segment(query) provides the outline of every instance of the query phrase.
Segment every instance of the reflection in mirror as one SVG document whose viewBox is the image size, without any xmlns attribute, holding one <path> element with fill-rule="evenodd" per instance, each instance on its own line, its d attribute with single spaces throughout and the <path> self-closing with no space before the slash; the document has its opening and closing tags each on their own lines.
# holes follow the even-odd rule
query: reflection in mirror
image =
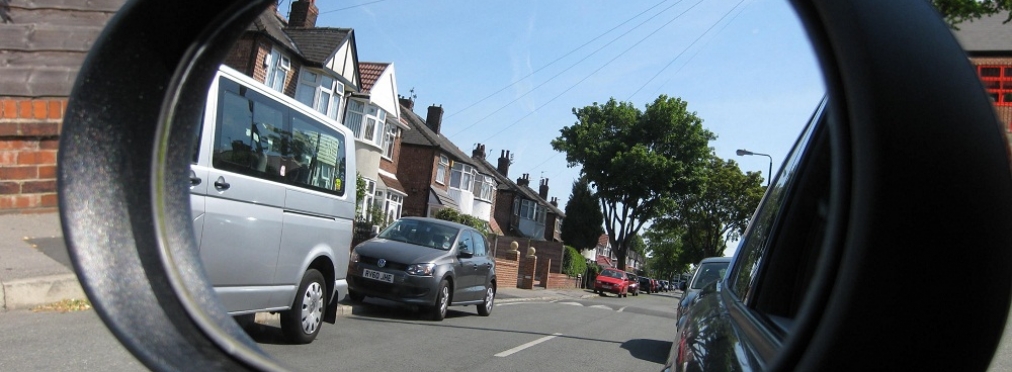
<svg viewBox="0 0 1012 372">
<path fill-rule="evenodd" d="M 685 115 L 692 115 L 708 134 L 701 153 L 750 178 L 756 204 L 772 168 L 777 169 L 826 91 L 813 52 L 789 3 L 766 0 L 718 3 L 664 1 L 618 5 L 613 3 L 537 4 L 527 7 L 454 1 L 435 4 L 376 2 L 347 7 L 302 0 L 271 6 L 231 49 L 224 65 L 261 83 L 262 88 L 285 96 L 349 132 L 349 159 L 356 177 L 354 244 L 367 239 L 402 216 L 433 216 L 438 209 L 450 208 L 489 224 L 493 234 L 559 242 L 567 219 L 578 221 L 579 216 L 565 215 L 570 185 L 590 169 L 587 162 L 552 145 L 562 129 L 580 122 L 574 111 L 612 100 L 652 116 L 660 107 L 656 102 L 677 98 Z M 281 115 L 266 119 L 279 108 L 251 101 L 234 110 L 227 96 L 218 111 L 243 112 L 242 125 L 228 133 L 214 131 L 214 162 L 210 168 L 274 180 L 286 186 L 275 192 L 291 193 L 307 181 L 313 190 L 332 190 L 336 162 L 315 158 L 322 150 L 294 153 L 296 148 L 318 147 L 325 142 L 309 139 L 320 132 L 300 130 L 297 117 Z M 659 242 L 664 229 L 687 212 L 651 206 L 628 218 L 627 230 L 639 224 L 643 234 L 653 229 Z M 640 176 L 597 178 L 591 187 L 605 191 L 608 181 L 626 178 L 645 189 L 690 192 L 700 185 L 655 186 L 674 174 L 635 167 Z M 588 251 L 585 256 L 593 262 L 600 255 L 634 273 L 647 273 L 647 252 Z M 691 257 L 681 257 L 687 265 L 707 256 L 733 255 L 738 234 L 719 231 L 720 238 Z M 290 182 L 295 171 L 289 164 L 315 164 L 309 180 Z M 343 327 L 356 327 L 356 323 L 339 320 L 336 326 L 325 325 L 321 334 L 344 338 Z M 281 219 L 261 216 L 256 225 L 286 235 Z M 280 360 L 300 365 L 285 349 L 256 339 Z M 681 272 L 668 268 L 648 275 L 667 281 Z M 234 161 L 217 160 L 239 146 L 245 157 Z M 735 229 L 743 227 L 755 205 L 743 207 Z M 334 279 L 341 282 L 346 274 L 346 261 L 336 265 Z M 650 135 L 639 138 L 652 149 L 663 144 Z M 766 157 L 738 157 L 737 149 L 748 149 Z M 349 352 L 336 349 L 333 358 L 354 361 Z M 656 338 L 672 340 L 673 329 L 659 331 Z M 500 288 L 515 288 L 515 278 L 500 281 Z M 353 315 L 383 318 L 364 308 Z M 662 200 L 629 202 L 632 209 Z M 506 268 L 516 264 L 497 256 L 497 265 Z M 281 161 L 258 161 L 274 152 Z M 204 222 L 204 235 L 217 226 Z M 539 258 L 553 249 L 538 247 Z M 240 171 L 226 167 L 240 160 Z M 334 247 L 335 254 L 345 254 L 346 247 Z M 280 258 L 291 247 L 282 244 Z M 339 284 L 337 296 L 347 295 Z"/>
</svg>

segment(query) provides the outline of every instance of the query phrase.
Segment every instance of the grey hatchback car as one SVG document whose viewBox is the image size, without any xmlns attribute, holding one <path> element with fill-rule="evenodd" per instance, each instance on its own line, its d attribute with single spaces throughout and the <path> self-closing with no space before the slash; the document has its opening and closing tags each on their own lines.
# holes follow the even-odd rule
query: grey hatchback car
<svg viewBox="0 0 1012 372">
<path fill-rule="evenodd" d="M 406 217 L 396 221 L 377 236 L 356 246 L 352 251 L 348 271 L 349 297 L 354 301 L 361 301 L 366 297 L 376 297 L 423 308 L 433 320 L 442 320 L 445 316 L 449 305 L 477 305 L 478 315 L 488 316 L 492 311 L 496 289 L 495 263 L 493 257 L 489 257 L 488 242 L 482 233 L 469 226 L 432 218 Z"/>
</svg>

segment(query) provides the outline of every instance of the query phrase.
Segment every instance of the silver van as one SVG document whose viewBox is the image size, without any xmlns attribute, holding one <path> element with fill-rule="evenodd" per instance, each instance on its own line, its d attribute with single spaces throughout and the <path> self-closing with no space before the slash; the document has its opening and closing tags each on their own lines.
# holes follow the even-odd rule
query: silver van
<svg viewBox="0 0 1012 372">
<path fill-rule="evenodd" d="M 229 313 L 239 319 L 247 319 L 257 312 L 280 312 L 282 331 L 291 343 L 309 343 L 316 337 L 323 321 L 334 323 L 336 316 L 337 302 L 347 294 L 346 274 L 352 237 L 355 206 L 355 168 L 353 135 L 349 129 L 229 67 L 221 67 L 210 87 L 198 144 L 191 160 L 190 186 L 193 223 L 201 258 L 212 285 Z"/>
</svg>

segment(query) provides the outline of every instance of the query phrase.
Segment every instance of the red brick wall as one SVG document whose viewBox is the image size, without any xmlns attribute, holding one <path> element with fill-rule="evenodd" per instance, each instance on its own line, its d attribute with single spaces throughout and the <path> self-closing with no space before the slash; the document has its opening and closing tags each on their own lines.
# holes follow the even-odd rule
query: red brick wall
<svg viewBox="0 0 1012 372">
<path fill-rule="evenodd" d="M 507 258 L 495 257 L 496 267 L 496 273 L 498 285 L 503 288 L 514 288 L 519 286 L 518 278 L 519 262 L 519 252 L 514 252 L 512 259 L 503 254 L 502 256 Z"/>
<path fill-rule="evenodd" d="M 550 273 L 548 276 L 548 282 L 545 287 L 548 289 L 561 289 L 580 288 L 578 279 L 575 277 L 570 277 L 566 274 Z"/>
<path fill-rule="evenodd" d="M 425 216 L 428 202 L 429 188 L 434 176 L 433 160 L 435 156 L 435 150 L 429 147 L 406 145 L 400 147 L 400 158 L 396 173 L 398 180 L 406 189 L 408 195 L 405 199 L 403 206 L 402 216 Z"/>
<path fill-rule="evenodd" d="M 519 288 L 524 289 L 533 289 L 536 273 L 537 261 L 537 257 L 523 257 L 520 259 L 518 272 Z"/>
<path fill-rule="evenodd" d="M 509 251 L 511 242 L 516 241 L 519 246 L 518 250 L 521 254 L 526 255 L 528 247 L 535 247 L 537 256 L 543 260 L 551 260 L 551 265 L 550 272 L 557 273 L 561 273 L 562 257 L 564 249 L 564 244 L 557 242 L 539 241 L 526 238 L 503 236 L 497 236 L 492 238 L 492 248 L 495 253 L 496 257 L 501 257 Z"/>
<path fill-rule="evenodd" d="M 535 278 L 535 280 L 539 281 L 539 286 L 547 288 L 549 281 L 549 270 L 552 265 L 552 259 L 547 259 L 541 258 L 537 263 Z"/>
<path fill-rule="evenodd" d="M 57 206 L 56 187 L 56 164 L 59 134 L 61 129 L 63 114 L 66 107 L 66 98 L 26 98 L 0 97 L 0 213 L 55 210 Z"/>
<path fill-rule="evenodd" d="M 504 234 L 510 234 L 511 229 L 510 224 L 513 208 L 513 202 L 515 195 L 513 192 L 503 190 L 496 190 L 493 208 L 493 218 L 496 222 Z"/>
<path fill-rule="evenodd" d="M 380 165 L 380 169 L 389 172 L 393 174 L 397 174 L 399 159 L 401 148 L 401 139 L 399 135 L 394 141 L 393 152 L 391 155 L 391 160 L 381 156 Z"/>
</svg>

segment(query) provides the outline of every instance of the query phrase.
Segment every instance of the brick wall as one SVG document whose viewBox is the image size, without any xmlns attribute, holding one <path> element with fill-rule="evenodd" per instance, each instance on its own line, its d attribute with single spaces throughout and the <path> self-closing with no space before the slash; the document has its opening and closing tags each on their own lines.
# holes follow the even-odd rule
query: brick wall
<svg viewBox="0 0 1012 372">
<path fill-rule="evenodd" d="M 56 163 L 59 137 L 66 100 L 61 98 L 46 99 L 42 98 L 0 98 L 0 213 L 10 212 L 41 211 L 55 210 L 57 206 L 56 187 Z"/>
<path fill-rule="evenodd" d="M 514 288 L 519 286 L 518 278 L 519 262 L 519 252 L 515 252 L 512 258 L 508 257 L 508 255 L 503 254 L 503 258 L 499 257 L 495 257 L 496 267 L 496 273 L 498 285 L 503 288 Z"/>
<path fill-rule="evenodd" d="M 528 247 L 533 246 L 536 250 L 536 255 L 543 260 L 551 260 L 551 265 L 550 272 L 557 273 L 561 273 L 561 267 L 563 258 L 564 246 L 561 242 L 557 242 L 539 241 L 526 238 L 503 236 L 497 236 L 492 238 L 492 248 L 496 257 L 502 257 L 501 254 L 505 254 L 509 251 L 511 242 L 516 241 L 519 246 L 518 251 L 522 254 L 526 255 Z"/>
<path fill-rule="evenodd" d="M 580 288 L 580 284 L 578 278 L 569 276 L 565 274 L 553 273 L 548 273 L 548 283 L 544 286 L 548 289 L 559 289 Z"/>
<path fill-rule="evenodd" d="M 400 158 L 396 173 L 398 180 L 406 189 L 408 195 L 405 199 L 403 206 L 402 216 L 425 216 L 428 202 L 429 187 L 434 177 L 434 170 L 433 161 L 435 154 L 434 148 L 429 147 L 406 145 L 402 145 L 400 149 Z"/>
<path fill-rule="evenodd" d="M 515 196 L 514 192 L 500 189 L 495 191 L 495 197 L 492 216 L 504 234 L 509 234 L 511 230 L 510 223 L 512 217 L 513 203 Z"/>
<path fill-rule="evenodd" d="M 539 286 L 547 288 L 548 287 L 550 270 L 549 270 L 552 265 L 552 261 L 553 260 L 549 259 L 542 258 L 538 260 L 536 270 L 535 276 L 535 280 L 539 282 Z"/>
<path fill-rule="evenodd" d="M 537 257 L 525 257 L 521 256 L 519 263 L 518 274 L 519 288 L 524 289 L 533 289 L 535 279 L 537 263 Z"/>
</svg>

